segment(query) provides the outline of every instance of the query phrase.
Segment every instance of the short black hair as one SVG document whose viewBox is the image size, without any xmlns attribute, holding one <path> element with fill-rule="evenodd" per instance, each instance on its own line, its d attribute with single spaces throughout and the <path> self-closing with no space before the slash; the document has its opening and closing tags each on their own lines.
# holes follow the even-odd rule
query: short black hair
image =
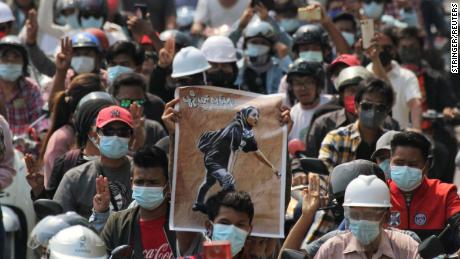
<svg viewBox="0 0 460 259">
<path fill-rule="evenodd" d="M 380 79 L 372 78 L 371 78 L 367 80 L 363 80 L 359 83 L 357 92 L 355 96 L 355 103 L 358 104 L 362 101 L 364 94 L 373 93 L 377 93 L 381 95 L 384 99 L 384 101 L 388 108 L 391 109 L 394 103 L 395 96 L 393 90 L 389 84 L 384 81 Z"/>
<path fill-rule="evenodd" d="M 383 27 L 385 28 L 382 29 L 382 33 L 388 37 L 389 37 L 392 42 L 392 43 L 394 47 L 398 46 L 399 40 L 398 41 L 398 36 L 397 34 L 398 32 L 396 28 L 392 26 L 387 26 L 389 25 Z"/>
<path fill-rule="evenodd" d="M 137 73 L 133 72 L 128 72 L 130 73 L 124 73 L 118 76 L 115 80 L 112 85 L 112 94 L 115 98 L 118 93 L 121 87 L 136 87 L 141 88 L 145 93 L 147 90 L 147 85 L 145 80 L 143 76 Z"/>
<path fill-rule="evenodd" d="M 353 30 L 357 31 L 357 24 L 355 19 L 353 15 L 349 13 L 343 12 L 333 18 L 333 23 L 335 23 L 341 21 L 350 21 L 352 24 Z"/>
<path fill-rule="evenodd" d="M 205 204 L 207 214 L 210 221 L 214 221 L 218 214 L 221 206 L 231 208 L 239 212 L 246 213 L 249 217 L 251 224 L 254 216 L 254 205 L 249 194 L 243 191 L 221 191 L 208 198 Z"/>
<path fill-rule="evenodd" d="M 145 146 L 140 149 L 134 153 L 133 160 L 135 167 L 147 168 L 160 167 L 162 168 L 164 177 L 168 181 L 169 177 L 168 176 L 168 160 L 166 155 L 163 150 L 155 146 Z"/>
<path fill-rule="evenodd" d="M 419 133 L 411 131 L 405 131 L 407 132 L 402 132 L 395 135 L 394 136 L 391 142 L 391 152 L 394 153 L 397 147 L 403 146 L 404 147 L 410 147 L 419 149 L 425 161 L 431 158 L 431 144 L 429 140 L 423 135 Z"/>
<path fill-rule="evenodd" d="M 145 51 L 141 45 L 133 41 L 117 41 L 107 50 L 106 57 L 108 63 L 111 63 L 116 56 L 122 54 L 128 55 L 129 56 L 133 59 L 137 66 L 142 65 L 144 61 L 145 57 Z"/>
<path fill-rule="evenodd" d="M 416 27 L 406 27 L 399 31 L 398 35 L 398 39 L 400 40 L 406 38 L 413 38 L 417 40 L 421 48 L 423 48 L 424 44 L 424 39 L 422 35 L 421 37 L 420 30 Z"/>
</svg>

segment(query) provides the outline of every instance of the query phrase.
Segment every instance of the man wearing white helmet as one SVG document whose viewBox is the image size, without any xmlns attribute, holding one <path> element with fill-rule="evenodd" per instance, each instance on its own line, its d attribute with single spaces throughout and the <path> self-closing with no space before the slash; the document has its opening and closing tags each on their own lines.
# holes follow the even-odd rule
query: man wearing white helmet
<svg viewBox="0 0 460 259">
<path fill-rule="evenodd" d="M 235 88 L 235 81 L 238 73 L 238 69 L 236 64 L 237 60 L 236 55 L 236 49 L 232 41 L 228 37 L 222 36 L 211 36 L 202 44 L 201 50 L 209 63 L 212 67 L 206 71 L 207 79 L 210 85 L 223 87 L 230 88 Z"/>
<path fill-rule="evenodd" d="M 206 75 L 205 71 L 211 67 L 206 58 L 200 50 L 194 47 L 187 47 L 182 49 L 178 52 L 174 58 L 172 65 L 173 69 L 171 77 L 175 79 L 177 83 L 177 86 L 207 85 Z"/>
<path fill-rule="evenodd" d="M 74 259 L 107 259 L 106 247 L 102 239 L 92 230 L 86 227 L 80 225 L 76 225 L 62 230 L 59 232 L 50 240 L 48 249 L 49 259 L 61 259 L 65 258 Z"/>
<path fill-rule="evenodd" d="M 418 258 L 418 243 L 409 236 L 397 231 L 386 229 L 386 224 L 389 218 L 391 205 L 390 192 L 386 184 L 374 175 L 361 175 L 349 183 L 346 189 L 343 207 L 348 223 L 348 227 L 349 231 L 338 235 L 332 238 L 322 245 L 314 258 L 380 258 L 384 257 L 393 258 Z"/>
<path fill-rule="evenodd" d="M 13 23 L 15 20 L 15 18 L 11 10 L 11 9 L 6 3 L 0 2 L 0 39 L 9 34 L 11 34 L 10 33 L 12 29 Z"/>
</svg>

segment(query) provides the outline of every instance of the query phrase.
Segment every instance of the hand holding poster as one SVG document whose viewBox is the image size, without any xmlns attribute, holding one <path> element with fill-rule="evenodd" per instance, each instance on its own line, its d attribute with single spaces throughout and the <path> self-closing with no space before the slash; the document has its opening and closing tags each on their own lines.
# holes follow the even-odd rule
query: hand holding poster
<svg viewBox="0 0 460 259">
<path fill-rule="evenodd" d="M 255 213 L 252 234 L 269 237 L 284 237 L 284 207 L 286 172 L 286 153 L 287 131 L 286 126 L 281 126 L 279 121 L 281 114 L 280 108 L 282 100 L 282 95 L 263 95 L 215 87 L 188 87 L 176 89 L 176 95 L 180 100 L 176 108 L 182 115 L 176 126 L 175 134 L 174 165 L 170 222 L 171 229 L 185 231 L 203 231 L 206 215 L 199 211 L 204 211 L 204 204 L 207 197 L 222 190 L 242 190 L 249 193 L 255 206 Z"/>
</svg>

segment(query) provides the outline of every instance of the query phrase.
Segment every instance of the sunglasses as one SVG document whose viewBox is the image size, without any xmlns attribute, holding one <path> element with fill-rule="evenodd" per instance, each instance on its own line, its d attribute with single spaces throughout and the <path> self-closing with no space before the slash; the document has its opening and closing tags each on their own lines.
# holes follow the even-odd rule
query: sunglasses
<svg viewBox="0 0 460 259">
<path fill-rule="evenodd" d="M 99 130 L 102 132 L 103 136 L 116 136 L 124 138 L 128 138 L 131 137 L 132 133 L 132 129 L 128 127 L 115 128 L 111 127 L 104 127 Z"/>
<path fill-rule="evenodd" d="M 136 99 L 138 100 L 130 99 L 121 99 L 120 101 L 119 99 L 120 106 L 126 109 L 128 109 L 131 105 L 133 103 L 137 104 L 139 106 L 144 106 L 145 102 L 145 100 L 143 99 Z"/>
<path fill-rule="evenodd" d="M 385 104 L 381 104 L 369 102 L 361 102 L 360 105 L 361 109 L 364 110 L 369 110 L 374 109 L 378 112 L 386 112 L 387 110 L 387 108 Z"/>
</svg>

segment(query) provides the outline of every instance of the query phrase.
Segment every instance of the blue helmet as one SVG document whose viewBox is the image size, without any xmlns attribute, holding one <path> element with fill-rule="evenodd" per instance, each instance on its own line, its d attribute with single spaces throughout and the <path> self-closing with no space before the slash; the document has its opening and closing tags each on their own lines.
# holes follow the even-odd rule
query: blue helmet
<svg viewBox="0 0 460 259">
<path fill-rule="evenodd" d="M 99 41 L 96 36 L 87 32 L 81 32 L 72 36 L 72 46 L 74 49 L 79 48 L 94 48 L 98 51 L 101 52 L 101 45 Z"/>
</svg>

